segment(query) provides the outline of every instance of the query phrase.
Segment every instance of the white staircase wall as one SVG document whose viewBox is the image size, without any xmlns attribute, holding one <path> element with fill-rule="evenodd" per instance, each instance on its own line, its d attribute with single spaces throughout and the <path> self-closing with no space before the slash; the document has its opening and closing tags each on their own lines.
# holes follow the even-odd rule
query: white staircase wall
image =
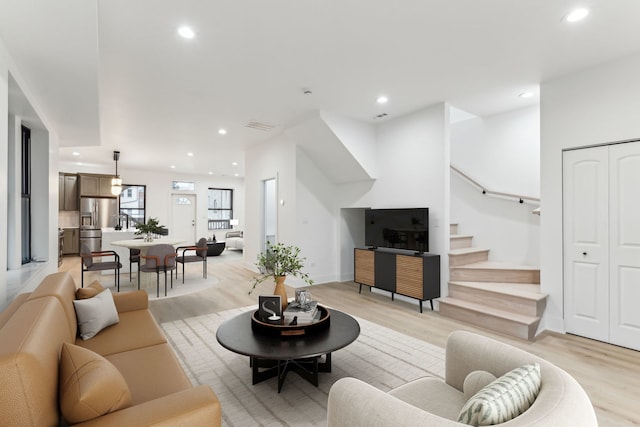
<svg viewBox="0 0 640 427">
<path fill-rule="evenodd" d="M 451 163 L 473 179 L 487 186 L 489 190 L 539 198 L 540 190 L 540 117 L 538 105 L 482 118 L 478 117 L 456 122 L 451 125 Z M 451 222 L 462 224 L 458 234 L 473 234 L 473 247 L 490 248 L 489 260 L 540 266 L 540 216 L 530 214 L 537 205 L 523 204 L 514 201 L 483 195 L 481 191 L 452 171 L 450 180 L 451 206 Z"/>
<path fill-rule="evenodd" d="M 455 166 L 483 185 L 487 186 L 490 190 L 538 198 L 540 193 L 540 116 L 538 105 L 485 117 L 478 117 L 451 124 L 451 164 Z"/>
<path fill-rule="evenodd" d="M 460 224 L 458 234 L 473 234 L 473 246 L 480 248 L 490 248 L 489 260 L 531 265 L 540 265 L 540 216 L 531 214 L 532 205 L 514 202 L 484 195 L 456 173 L 452 171 L 450 180 L 451 188 L 451 222 Z"/>
<path fill-rule="evenodd" d="M 305 152 L 332 183 L 336 184 L 375 179 L 375 153 L 376 139 L 375 128 L 367 124 L 333 114 L 317 112 L 302 122 L 283 131 L 296 144 L 297 148 Z M 330 120 L 325 120 L 326 115 Z M 369 152 L 365 148 L 369 146 Z"/>
</svg>

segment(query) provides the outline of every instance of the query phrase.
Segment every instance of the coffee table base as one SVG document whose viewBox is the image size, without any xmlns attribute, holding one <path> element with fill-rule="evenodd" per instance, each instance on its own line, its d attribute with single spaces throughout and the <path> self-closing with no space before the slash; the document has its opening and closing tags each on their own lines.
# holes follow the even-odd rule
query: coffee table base
<svg viewBox="0 0 640 427">
<path fill-rule="evenodd" d="M 318 372 L 331 372 L 331 352 L 325 355 L 325 362 L 319 362 L 320 356 L 300 359 L 278 360 L 263 359 L 254 357 L 250 357 L 250 365 L 252 368 L 252 384 L 254 385 L 263 381 L 274 377 L 278 377 L 278 393 L 280 393 L 288 372 L 292 371 L 316 387 L 318 386 Z"/>
</svg>

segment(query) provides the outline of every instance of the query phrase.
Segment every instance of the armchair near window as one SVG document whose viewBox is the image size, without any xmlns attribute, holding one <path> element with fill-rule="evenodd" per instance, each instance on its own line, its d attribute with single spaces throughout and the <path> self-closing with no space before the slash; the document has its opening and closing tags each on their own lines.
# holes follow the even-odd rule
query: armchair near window
<svg viewBox="0 0 640 427">
<path fill-rule="evenodd" d="M 226 249 L 232 249 L 243 250 L 244 246 L 243 235 L 243 231 L 230 231 L 225 234 Z"/>
<path fill-rule="evenodd" d="M 182 264 L 182 268 L 183 284 L 184 282 L 185 263 L 202 262 L 203 268 L 203 278 L 207 279 L 207 254 L 208 250 L 207 239 L 203 237 L 199 239 L 195 246 L 184 246 L 176 248 L 176 262 Z M 178 272 L 176 268 L 176 279 Z"/>
<path fill-rule="evenodd" d="M 169 272 L 171 277 L 171 288 L 173 281 L 173 271 L 176 267 L 175 258 L 176 258 L 176 254 L 172 245 L 164 244 L 160 244 L 149 247 L 146 255 L 140 255 L 140 258 L 145 260 L 145 263 L 139 265 L 138 280 L 138 289 L 140 289 L 140 274 L 143 272 L 155 272 L 157 277 L 157 297 L 159 297 L 159 282 L 160 272 L 164 272 L 165 280 L 165 296 L 167 296 L 167 272 Z"/>
<path fill-rule="evenodd" d="M 81 249 L 81 287 L 84 287 L 84 273 L 90 271 L 114 270 L 115 286 L 119 293 L 119 286 L 120 280 L 119 273 L 122 266 L 120 262 L 119 255 L 114 251 L 101 251 L 91 252 L 86 244 L 82 244 Z M 106 261 L 95 262 L 93 258 L 108 258 L 110 257 L 114 257 L 114 260 Z"/>
</svg>

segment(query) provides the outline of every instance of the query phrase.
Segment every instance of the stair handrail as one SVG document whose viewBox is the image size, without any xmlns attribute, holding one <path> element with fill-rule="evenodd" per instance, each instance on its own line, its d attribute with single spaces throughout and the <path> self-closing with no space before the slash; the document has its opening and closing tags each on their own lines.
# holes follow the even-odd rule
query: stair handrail
<svg viewBox="0 0 640 427">
<path fill-rule="evenodd" d="M 450 168 L 472 184 L 481 190 L 483 194 L 491 196 L 498 197 L 514 199 L 522 204 L 525 200 L 536 203 L 540 203 L 540 198 L 530 196 L 501 192 L 487 189 L 487 187 L 481 184 L 477 181 L 461 170 L 457 167 L 451 164 Z"/>
</svg>

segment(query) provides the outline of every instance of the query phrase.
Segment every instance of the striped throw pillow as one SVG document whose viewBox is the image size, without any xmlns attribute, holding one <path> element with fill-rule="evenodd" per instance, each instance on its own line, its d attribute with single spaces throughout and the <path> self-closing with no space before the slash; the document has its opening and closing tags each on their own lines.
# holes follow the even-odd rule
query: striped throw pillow
<svg viewBox="0 0 640 427">
<path fill-rule="evenodd" d="M 476 426 L 484 426 L 498 424 L 511 420 L 526 411 L 534 402 L 540 389 L 541 381 L 540 366 L 536 363 L 517 368 L 500 377 L 486 386 L 469 399 L 460 411 L 457 421 L 466 424 Z"/>
</svg>

